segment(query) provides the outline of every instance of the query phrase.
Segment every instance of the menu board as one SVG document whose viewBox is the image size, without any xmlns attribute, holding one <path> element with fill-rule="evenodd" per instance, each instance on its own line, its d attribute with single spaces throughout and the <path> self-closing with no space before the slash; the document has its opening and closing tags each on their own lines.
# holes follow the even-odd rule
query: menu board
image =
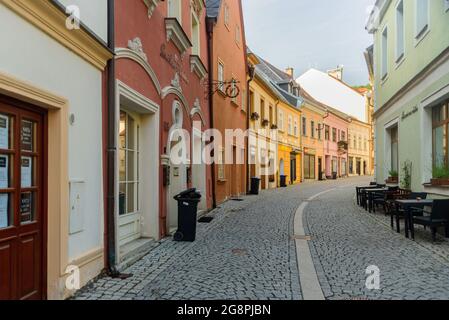
<svg viewBox="0 0 449 320">
<path fill-rule="evenodd" d="M 4 115 L 0 115 L 0 149 L 9 149 L 9 117 Z"/>
<path fill-rule="evenodd" d="M 32 163 L 33 159 L 30 157 L 22 157 L 21 166 L 21 187 L 23 188 L 27 188 L 32 187 Z"/>
<path fill-rule="evenodd" d="M 21 198 L 20 208 L 21 220 L 22 223 L 27 222 L 31 222 L 32 220 L 32 196 L 31 192 L 25 192 L 27 193 L 22 193 Z"/>
<path fill-rule="evenodd" d="M 33 150 L 33 122 L 25 120 L 22 121 L 21 138 L 21 145 L 22 151 L 32 152 Z"/>
<path fill-rule="evenodd" d="M 9 160 L 8 156 L 4 155 L 0 155 L 0 189 L 3 189 L 8 188 L 8 167 L 9 165 L 8 160 Z M 8 194 L 0 194 L 0 228 L 4 228 L 8 226 L 8 198 L 9 200 Z"/>
</svg>

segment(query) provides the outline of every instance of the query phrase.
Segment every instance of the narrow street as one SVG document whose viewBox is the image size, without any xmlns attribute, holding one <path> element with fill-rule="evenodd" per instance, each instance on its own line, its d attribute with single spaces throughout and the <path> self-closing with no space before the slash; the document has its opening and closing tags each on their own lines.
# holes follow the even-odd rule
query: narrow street
<svg viewBox="0 0 449 320">
<path fill-rule="evenodd" d="M 124 272 L 134 275 L 126 280 L 102 278 L 83 288 L 74 298 L 81 299 L 170 300 L 174 299 L 229 300 L 238 299 L 269 300 L 302 300 L 310 288 L 301 286 L 301 277 L 310 278 L 310 271 L 300 272 L 297 258 L 293 227 L 295 214 L 302 203 L 307 203 L 303 213 L 303 223 L 306 234 L 311 236 L 309 246 L 319 287 L 325 299 L 449 299 L 449 243 L 445 241 L 431 246 L 426 233 L 417 232 L 417 241 L 413 242 L 390 229 L 389 220 L 381 213 L 369 214 L 356 206 L 354 196 L 355 185 L 363 185 L 369 182 L 369 178 L 352 178 L 334 181 L 307 183 L 282 189 L 264 191 L 258 196 L 248 196 L 239 201 L 229 201 L 210 214 L 214 219 L 210 224 L 199 224 L 196 243 L 178 243 L 169 238 L 165 239 L 145 257 Z M 380 290 L 369 290 L 365 288 L 366 268 L 375 264 L 380 270 Z"/>
</svg>

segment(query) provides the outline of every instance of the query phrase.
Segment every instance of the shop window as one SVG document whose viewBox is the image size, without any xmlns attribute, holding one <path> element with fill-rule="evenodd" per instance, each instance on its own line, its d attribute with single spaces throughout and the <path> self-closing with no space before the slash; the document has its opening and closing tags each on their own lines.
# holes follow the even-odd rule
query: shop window
<svg viewBox="0 0 449 320">
<path fill-rule="evenodd" d="M 448 138 L 449 132 L 449 101 L 433 108 L 432 112 L 433 136 L 433 166 L 441 168 L 449 168 L 448 144 L 449 142 Z"/>
<path fill-rule="evenodd" d="M 353 157 L 349 157 L 349 174 L 354 174 L 354 170 L 353 165 L 354 159 Z"/>
<path fill-rule="evenodd" d="M 307 179 L 315 179 L 315 161 L 316 159 L 314 155 L 310 155 L 306 154 L 304 156 L 304 178 Z"/>
</svg>

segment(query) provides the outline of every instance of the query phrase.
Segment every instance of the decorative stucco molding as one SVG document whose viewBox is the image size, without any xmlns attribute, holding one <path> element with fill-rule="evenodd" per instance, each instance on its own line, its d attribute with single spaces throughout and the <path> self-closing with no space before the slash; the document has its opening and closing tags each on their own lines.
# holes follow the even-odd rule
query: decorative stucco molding
<svg viewBox="0 0 449 320">
<path fill-rule="evenodd" d="M 143 0 L 144 4 L 147 6 L 148 10 L 148 17 L 151 18 L 157 6 L 161 0 Z"/>
<path fill-rule="evenodd" d="M 167 42 L 172 41 L 176 47 L 177 47 L 181 54 L 186 53 L 187 49 L 192 47 L 192 44 L 177 19 L 178 18 L 165 18 L 165 19 Z"/>
<path fill-rule="evenodd" d="M 200 117 L 203 126 L 204 124 L 205 126 L 205 120 L 204 116 L 202 112 L 200 103 L 199 98 L 196 98 L 194 105 L 190 113 L 190 116 L 192 120 L 196 114 L 197 115 Z"/>
<path fill-rule="evenodd" d="M 128 48 L 133 51 L 138 55 L 145 61 L 148 62 L 148 58 L 143 49 L 143 46 L 140 38 L 137 37 L 132 40 L 129 40 L 128 43 Z"/>
<path fill-rule="evenodd" d="M 171 85 L 181 92 L 182 92 L 182 88 L 180 82 L 180 78 L 178 73 L 175 73 L 174 79 L 171 81 Z"/>
<path fill-rule="evenodd" d="M 38 28 L 64 46 L 100 70 L 104 70 L 107 64 L 107 61 L 111 59 L 113 55 L 106 46 L 98 41 L 82 28 L 78 30 L 70 30 L 66 28 L 66 15 L 50 1 L 9 0 L 1 0 L 1 3 L 27 21 L 31 23 Z"/>
<path fill-rule="evenodd" d="M 128 59 L 132 60 L 136 62 L 144 69 L 151 79 L 155 86 L 158 93 L 159 95 L 162 92 L 160 83 L 157 77 L 155 72 L 147 61 L 144 60 L 141 55 L 138 54 L 134 51 L 130 49 L 126 48 L 117 48 L 116 51 L 116 59 Z"/>
<path fill-rule="evenodd" d="M 195 73 L 201 80 L 205 78 L 207 74 L 207 70 L 203 63 L 202 64 L 201 58 L 197 55 L 191 55 L 190 57 L 191 71 Z"/>
</svg>

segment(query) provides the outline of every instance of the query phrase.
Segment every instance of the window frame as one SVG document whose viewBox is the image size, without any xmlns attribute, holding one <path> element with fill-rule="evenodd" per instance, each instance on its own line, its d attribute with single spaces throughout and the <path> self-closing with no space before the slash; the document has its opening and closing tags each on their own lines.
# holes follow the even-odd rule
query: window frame
<svg viewBox="0 0 449 320">
<path fill-rule="evenodd" d="M 397 65 L 400 64 L 405 57 L 406 46 L 405 45 L 405 21 L 404 0 L 399 0 L 395 8 L 395 13 L 396 13 L 395 17 L 396 25 L 396 35 L 395 56 L 395 61 Z M 401 5 L 402 7 L 402 36 L 399 35 L 399 24 L 400 26 L 399 19 L 399 10 L 398 10 Z M 402 52 L 399 52 L 399 38 L 401 38 L 402 44 Z"/>
<path fill-rule="evenodd" d="M 223 83 L 225 78 L 225 64 L 219 58 L 217 68 L 217 79 L 219 82 L 218 86 L 218 90 L 223 93 L 224 93 L 225 88 Z"/>
<path fill-rule="evenodd" d="M 389 36 L 389 30 L 388 25 L 385 25 L 381 33 L 381 80 L 384 81 L 388 78 L 389 70 L 389 59 L 388 54 L 389 48 L 388 44 Z"/>
<path fill-rule="evenodd" d="M 416 46 L 423 40 L 430 30 L 430 5 L 429 0 L 415 0 L 415 6 L 414 27 L 414 32 L 415 46 Z M 420 14 L 420 10 L 418 10 L 418 1 L 426 1 L 427 3 L 427 14 L 426 12 L 427 23 L 420 29 L 422 30 L 418 30 L 419 26 L 418 25 L 418 14 Z"/>
<path fill-rule="evenodd" d="M 435 131 L 436 129 L 441 127 L 445 127 L 446 133 L 445 138 L 444 136 L 446 148 L 444 157 L 445 159 L 444 160 L 446 168 L 449 168 L 449 112 L 449 98 L 441 103 L 432 108 L 432 166 L 433 168 L 436 164 L 435 153 Z M 446 119 L 436 122 L 434 119 L 433 112 L 433 108 L 440 107 L 443 105 L 445 108 Z"/>
</svg>

